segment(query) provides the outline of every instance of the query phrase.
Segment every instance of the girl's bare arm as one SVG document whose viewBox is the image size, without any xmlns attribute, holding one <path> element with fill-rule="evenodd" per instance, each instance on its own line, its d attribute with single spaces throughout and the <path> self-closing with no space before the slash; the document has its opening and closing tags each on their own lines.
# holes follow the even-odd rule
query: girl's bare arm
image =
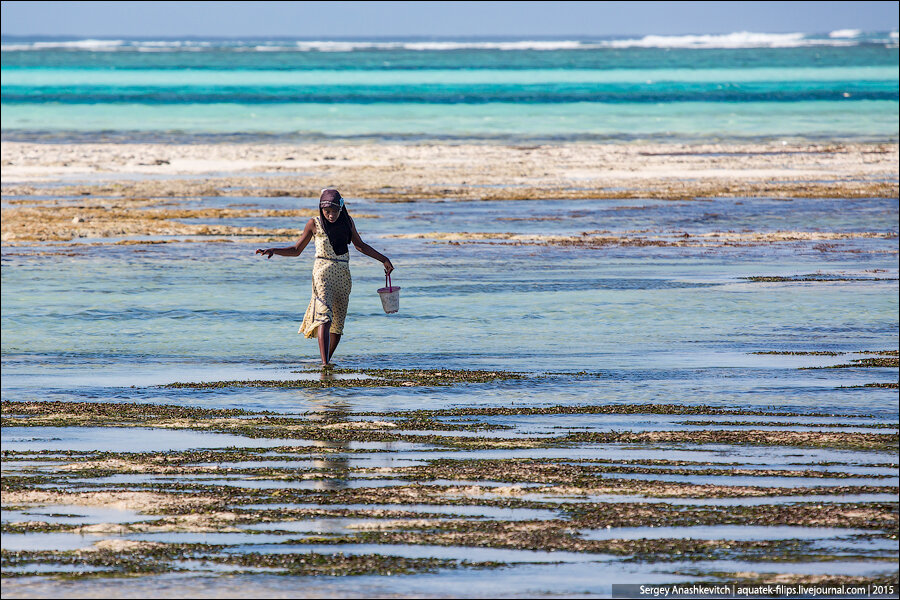
<svg viewBox="0 0 900 600">
<path fill-rule="evenodd" d="M 315 224 L 312 218 L 307 223 L 303 231 L 299 240 L 293 245 L 288 247 L 280 248 L 257 249 L 255 253 L 265 255 L 267 259 L 274 255 L 293 257 L 299 256 L 311 240 L 315 230 Z"/>
<path fill-rule="evenodd" d="M 383 263 L 386 274 L 390 274 L 394 269 L 394 268 L 389 259 L 367 244 L 362 241 L 355 226 L 355 222 L 350 218 L 351 232 L 351 242 L 358 251 L 366 255 Z"/>
</svg>

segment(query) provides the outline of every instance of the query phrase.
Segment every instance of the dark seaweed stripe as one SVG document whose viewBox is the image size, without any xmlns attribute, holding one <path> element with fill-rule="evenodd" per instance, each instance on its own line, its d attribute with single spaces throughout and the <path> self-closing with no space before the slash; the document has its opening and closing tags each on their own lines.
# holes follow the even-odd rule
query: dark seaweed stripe
<svg viewBox="0 0 900 600">
<path fill-rule="evenodd" d="M 849 66 L 897 66 L 899 50 L 881 43 L 869 44 L 863 42 L 856 47 L 749 48 L 725 49 L 643 48 L 614 49 L 610 48 L 544 51 L 526 50 L 512 52 L 492 49 L 464 49 L 448 51 L 427 52 L 398 49 L 359 49 L 352 52 L 248 52 L 222 47 L 179 52 L 147 52 L 120 49 L 114 52 L 98 52 L 60 48 L 24 51 L 4 51 L 0 56 L 1 67 L 115 68 L 120 69 L 281 70 L 313 69 L 346 70 L 490 69 L 658 69 L 678 68 L 701 69 L 714 67 L 733 69 L 768 67 L 779 68 Z"/>
<path fill-rule="evenodd" d="M 2 100 L 5 105 L 54 103 L 71 104 L 113 104 L 130 103 L 153 104 L 202 104 L 223 103 L 246 104 L 466 104 L 506 103 L 529 104 L 556 104 L 585 102 L 619 104 L 679 103 L 685 102 L 764 103 L 786 103 L 812 101 L 900 100 L 900 93 L 894 90 L 874 91 L 870 90 L 854 91 L 839 90 L 750 92 L 725 90 L 713 92 L 631 92 L 613 93 L 590 90 L 556 93 L 521 91 L 496 91 L 485 93 L 474 91 L 444 92 L 438 91 L 410 93 L 367 91 L 352 91 L 329 93 L 318 90 L 306 93 L 295 91 L 271 92 L 237 92 L 222 90 L 203 92 L 187 92 L 175 90 L 137 91 L 120 90 L 105 92 L 76 93 L 43 89 L 24 92 L 2 90 Z"/>
</svg>

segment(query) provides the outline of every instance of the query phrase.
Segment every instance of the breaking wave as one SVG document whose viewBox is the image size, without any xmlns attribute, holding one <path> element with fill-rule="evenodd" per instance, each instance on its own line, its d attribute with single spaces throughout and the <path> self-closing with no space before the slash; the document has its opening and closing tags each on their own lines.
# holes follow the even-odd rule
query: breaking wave
<svg viewBox="0 0 900 600">
<path fill-rule="evenodd" d="M 566 51 L 637 48 L 692 49 L 791 48 L 815 46 L 852 46 L 864 44 L 896 44 L 897 32 L 865 33 L 857 29 L 841 29 L 825 34 L 736 32 L 725 34 L 683 35 L 648 35 L 637 38 L 614 38 L 543 40 L 469 40 L 305 40 L 273 39 L 223 40 L 132 40 L 114 39 L 46 40 L 19 38 L 4 39 L 0 48 L 4 52 L 49 50 L 103 52 L 178 52 L 207 50 L 245 52 L 329 52 L 348 53 L 360 51 L 405 51 L 434 52 L 472 50 L 497 51 Z"/>
<path fill-rule="evenodd" d="M 680 48 L 693 49 L 790 48 L 810 46 L 838 46 L 855 45 L 859 42 L 843 39 L 850 36 L 836 36 L 825 38 L 813 37 L 803 33 L 788 33 L 778 34 L 768 33 L 736 32 L 722 35 L 681 35 L 673 36 L 649 35 L 639 39 L 613 40 L 604 43 L 606 47 L 617 48 Z"/>
</svg>

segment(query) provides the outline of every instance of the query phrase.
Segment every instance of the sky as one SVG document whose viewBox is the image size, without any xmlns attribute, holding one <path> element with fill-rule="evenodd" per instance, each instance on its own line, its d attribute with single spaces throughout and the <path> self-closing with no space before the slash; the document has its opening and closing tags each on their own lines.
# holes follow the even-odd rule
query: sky
<svg viewBox="0 0 900 600">
<path fill-rule="evenodd" d="M 0 30 L 4 36 L 144 37 L 282 37 L 326 39 L 348 37 L 580 36 L 710 34 L 743 31 L 774 33 L 825 33 L 840 29 L 860 29 L 864 31 L 897 30 L 900 1 L 752 2 L 635 2 L 571 2 L 567 1 L 505 2 L 391 2 L 325 1 L 313 2 L 155 1 L 151 2 L 3 1 Z"/>
</svg>

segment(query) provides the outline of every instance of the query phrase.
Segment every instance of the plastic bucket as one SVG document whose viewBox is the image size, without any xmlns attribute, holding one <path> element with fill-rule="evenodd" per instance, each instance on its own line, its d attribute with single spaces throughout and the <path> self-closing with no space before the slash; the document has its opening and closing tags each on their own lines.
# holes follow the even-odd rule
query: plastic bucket
<svg viewBox="0 0 900 600">
<path fill-rule="evenodd" d="M 400 286 L 392 286 L 390 283 L 390 276 L 386 276 L 386 287 L 378 289 L 383 308 L 385 313 L 389 314 L 398 312 L 399 308 L 400 290 Z"/>
</svg>

